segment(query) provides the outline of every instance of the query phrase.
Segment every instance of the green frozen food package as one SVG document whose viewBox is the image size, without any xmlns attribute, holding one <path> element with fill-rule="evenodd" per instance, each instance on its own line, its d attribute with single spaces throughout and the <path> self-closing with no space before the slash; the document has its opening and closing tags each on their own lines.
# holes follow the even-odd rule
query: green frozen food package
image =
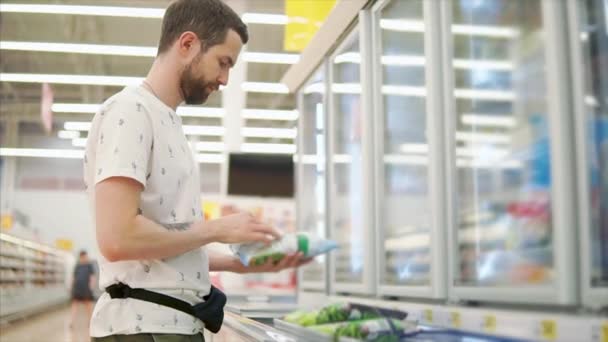
<svg viewBox="0 0 608 342">
<path fill-rule="evenodd" d="M 231 249 L 239 258 L 242 264 L 246 266 L 253 266 L 265 264 L 270 259 L 273 263 L 277 263 L 287 255 L 302 252 L 305 257 L 313 257 L 330 251 L 338 247 L 335 241 L 323 239 L 308 233 L 300 232 L 286 234 L 280 239 L 276 240 L 269 246 L 262 243 L 238 244 L 231 245 Z"/>
</svg>

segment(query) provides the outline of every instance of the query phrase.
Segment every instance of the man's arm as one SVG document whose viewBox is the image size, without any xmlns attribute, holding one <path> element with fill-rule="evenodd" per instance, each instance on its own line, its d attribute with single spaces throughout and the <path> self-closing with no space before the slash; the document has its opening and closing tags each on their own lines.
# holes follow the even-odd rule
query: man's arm
<svg viewBox="0 0 608 342">
<path fill-rule="evenodd" d="M 270 227 L 262 224 L 255 220 L 252 215 L 244 213 L 227 216 L 221 219 L 204 222 L 200 221 L 193 223 L 189 230 L 181 231 L 170 231 L 140 214 L 138 212 L 143 185 L 134 179 L 123 177 L 112 177 L 98 183 L 95 187 L 95 208 L 97 241 L 101 252 L 105 258 L 111 261 L 146 259 L 158 259 L 172 257 L 189 251 L 212 242 L 232 243 L 255 242 L 269 242 L 279 235 L 277 231 Z"/>
</svg>

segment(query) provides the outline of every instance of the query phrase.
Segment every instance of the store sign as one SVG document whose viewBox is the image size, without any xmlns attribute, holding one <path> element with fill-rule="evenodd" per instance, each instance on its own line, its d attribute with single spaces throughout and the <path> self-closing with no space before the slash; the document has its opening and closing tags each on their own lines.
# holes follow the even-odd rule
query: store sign
<svg viewBox="0 0 608 342">
<path fill-rule="evenodd" d="M 73 241 L 69 239 L 57 239 L 55 243 L 56 247 L 59 249 L 67 251 L 72 251 L 73 249 Z"/>
<path fill-rule="evenodd" d="M 2 214 L 0 220 L 0 228 L 5 231 L 6 231 L 10 230 L 13 226 L 13 216 L 9 214 Z"/>
<path fill-rule="evenodd" d="M 285 0 L 285 13 L 288 18 L 288 22 L 285 27 L 284 44 L 284 50 L 289 51 L 301 51 L 305 48 L 321 26 L 324 21 L 334 7 L 336 0 Z"/>
</svg>

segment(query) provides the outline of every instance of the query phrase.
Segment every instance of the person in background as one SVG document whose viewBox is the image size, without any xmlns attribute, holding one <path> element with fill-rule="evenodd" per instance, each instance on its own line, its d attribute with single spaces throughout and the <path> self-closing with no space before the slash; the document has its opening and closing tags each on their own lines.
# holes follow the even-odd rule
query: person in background
<svg viewBox="0 0 608 342">
<path fill-rule="evenodd" d="M 259 242 L 268 243 L 281 236 L 279 231 L 261 222 L 249 213 L 237 213 L 213 220 L 204 221 L 201 208 L 199 165 L 184 134 L 181 117 L 175 111 L 180 104 L 199 105 L 205 102 L 210 94 L 227 84 L 230 70 L 235 64 L 243 46 L 248 40 L 247 28 L 238 15 L 221 0 L 176 0 L 171 3 L 164 14 L 157 56 L 147 76 L 141 85 L 127 87 L 103 103 L 93 119 L 88 137 L 84 160 L 84 181 L 95 222 L 97 242 L 102 256 L 99 263 L 99 287 L 106 290 L 96 303 L 90 327 L 90 336 L 97 342 L 146 341 L 205 341 L 202 332 L 206 325 L 200 319 L 171 307 L 133 298 L 115 296 L 113 289 L 128 287 L 143 289 L 178 299 L 192 305 L 203 303 L 214 293 L 210 283 L 209 271 L 226 271 L 239 273 L 262 272 L 275 272 L 302 265 L 308 261 L 299 253 L 288 256 L 278 263 L 244 267 L 235 256 L 209 251 L 206 245 L 217 242 L 226 244 Z"/>
<path fill-rule="evenodd" d="M 70 327 L 73 328 L 75 323 L 77 311 L 79 306 L 84 305 L 87 310 L 88 316 L 87 323 L 92 315 L 94 296 L 93 298 L 92 288 L 96 282 L 95 271 L 94 267 L 88 258 L 88 253 L 83 249 L 79 254 L 79 259 L 74 269 L 73 276 L 73 280 L 71 290 L 71 298 L 72 302 L 71 307 L 71 316 Z"/>
</svg>

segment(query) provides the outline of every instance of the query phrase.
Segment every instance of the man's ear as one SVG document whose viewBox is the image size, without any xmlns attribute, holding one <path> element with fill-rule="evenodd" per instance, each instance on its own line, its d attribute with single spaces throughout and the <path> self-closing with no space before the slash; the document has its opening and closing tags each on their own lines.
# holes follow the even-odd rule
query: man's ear
<svg viewBox="0 0 608 342">
<path fill-rule="evenodd" d="M 191 57 L 195 56 L 199 52 L 202 47 L 200 41 L 195 33 L 191 31 L 186 31 L 181 34 L 176 42 L 178 50 L 180 55 L 184 57 Z"/>
</svg>

